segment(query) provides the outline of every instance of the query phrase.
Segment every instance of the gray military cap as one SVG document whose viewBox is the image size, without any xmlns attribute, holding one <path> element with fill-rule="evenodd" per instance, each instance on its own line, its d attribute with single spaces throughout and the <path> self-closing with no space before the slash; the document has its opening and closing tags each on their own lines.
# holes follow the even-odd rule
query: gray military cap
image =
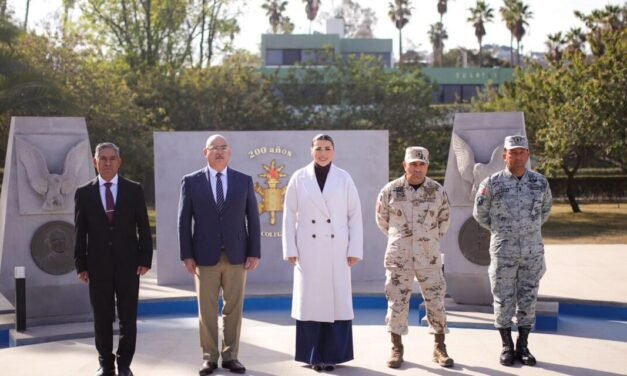
<svg viewBox="0 0 627 376">
<path fill-rule="evenodd" d="M 418 161 L 423 162 L 429 165 L 429 152 L 426 148 L 417 146 L 408 147 L 405 152 L 405 156 L 404 160 L 406 163 L 410 163 Z"/>
<path fill-rule="evenodd" d="M 528 141 L 526 137 L 524 136 L 518 135 L 514 135 L 512 136 L 507 136 L 504 141 L 504 147 L 507 151 L 508 150 L 519 148 L 528 149 Z"/>
</svg>

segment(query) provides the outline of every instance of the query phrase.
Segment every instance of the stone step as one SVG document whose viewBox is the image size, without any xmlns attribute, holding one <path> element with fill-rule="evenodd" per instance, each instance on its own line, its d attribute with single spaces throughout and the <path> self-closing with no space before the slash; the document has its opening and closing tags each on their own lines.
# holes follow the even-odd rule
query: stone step
<svg viewBox="0 0 627 376">
<path fill-rule="evenodd" d="M 0 293 L 0 314 L 14 313 L 15 310 L 13 305 L 5 296 Z"/>
<path fill-rule="evenodd" d="M 449 327 L 454 328 L 493 329 L 494 329 L 494 318 L 492 305 L 463 305 L 455 302 L 448 297 L 445 301 L 445 306 L 447 313 L 447 323 Z M 536 312 L 536 329 L 542 331 L 556 331 L 558 324 L 559 302 L 541 301 L 537 303 Z M 421 326 L 428 326 L 424 302 L 419 305 L 419 314 Z"/>
<path fill-rule="evenodd" d="M 0 313 L 0 331 L 5 331 L 11 329 L 15 327 L 15 314 L 13 313 Z"/>
</svg>

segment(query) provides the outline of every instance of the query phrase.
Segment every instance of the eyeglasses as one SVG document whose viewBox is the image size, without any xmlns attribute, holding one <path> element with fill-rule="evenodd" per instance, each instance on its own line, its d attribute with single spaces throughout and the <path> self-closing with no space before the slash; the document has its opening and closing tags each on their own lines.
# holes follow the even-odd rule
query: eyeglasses
<svg viewBox="0 0 627 376">
<path fill-rule="evenodd" d="M 229 149 L 229 146 L 227 145 L 221 145 L 219 146 L 212 146 L 207 148 L 207 150 L 211 152 L 215 152 L 218 151 L 223 152 Z"/>
</svg>

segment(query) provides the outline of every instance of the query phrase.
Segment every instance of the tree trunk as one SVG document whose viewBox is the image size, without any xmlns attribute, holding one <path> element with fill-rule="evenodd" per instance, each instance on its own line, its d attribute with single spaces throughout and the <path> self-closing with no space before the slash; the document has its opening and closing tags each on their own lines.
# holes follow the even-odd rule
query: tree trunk
<svg viewBox="0 0 627 376">
<path fill-rule="evenodd" d="M 29 12 L 30 0 L 26 0 L 26 6 L 25 15 L 24 24 L 23 28 L 25 32 L 27 28 L 27 27 Z"/>
<path fill-rule="evenodd" d="M 575 184 L 574 177 L 577 170 L 576 166 L 573 170 L 569 170 L 566 166 L 561 166 L 565 172 L 567 176 L 567 187 L 566 191 L 569 202 L 573 213 L 580 213 L 581 210 L 576 200 L 575 191 Z"/>
<path fill-rule="evenodd" d="M 478 57 L 479 67 L 481 67 L 483 66 L 482 51 L 482 44 L 480 39 L 479 42 L 479 52 Z"/>
<path fill-rule="evenodd" d="M 514 58 L 513 41 L 513 37 L 514 39 L 513 33 L 510 33 L 510 61 L 512 68 L 514 65 Z"/>
<path fill-rule="evenodd" d="M 402 46 L 402 30 L 403 29 L 399 28 L 399 64 L 402 64 L 402 57 L 403 53 Z"/>
<path fill-rule="evenodd" d="M 7 1 L 9 0 L 0 0 L 0 19 L 4 19 L 6 15 Z"/>
<path fill-rule="evenodd" d="M 202 66 L 204 58 L 204 50 L 203 52 L 204 44 L 205 29 L 206 17 L 206 0 L 202 0 L 201 23 L 200 37 L 199 50 L 199 59 L 198 68 L 202 68 Z"/>
</svg>

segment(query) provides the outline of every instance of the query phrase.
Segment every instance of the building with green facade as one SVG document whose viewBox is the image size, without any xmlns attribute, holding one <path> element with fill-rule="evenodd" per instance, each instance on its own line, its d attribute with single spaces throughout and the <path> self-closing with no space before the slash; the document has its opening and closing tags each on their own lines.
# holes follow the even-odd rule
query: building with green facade
<svg viewBox="0 0 627 376">
<path fill-rule="evenodd" d="M 389 69 L 394 69 L 393 52 L 393 39 L 356 39 L 342 38 L 341 32 L 322 34 L 262 34 L 261 53 L 263 64 L 262 71 L 269 73 L 279 69 L 285 72 L 296 68 L 301 64 L 310 64 L 322 66 L 332 64 L 339 56 L 345 61 L 351 57 L 373 56 L 380 61 L 383 66 Z M 434 95 L 434 103 L 439 104 L 469 102 L 471 98 L 477 95 L 477 91 L 487 85 L 499 86 L 512 78 L 513 68 L 440 68 L 426 67 L 421 68 L 424 74 L 438 84 L 439 92 Z"/>
</svg>

